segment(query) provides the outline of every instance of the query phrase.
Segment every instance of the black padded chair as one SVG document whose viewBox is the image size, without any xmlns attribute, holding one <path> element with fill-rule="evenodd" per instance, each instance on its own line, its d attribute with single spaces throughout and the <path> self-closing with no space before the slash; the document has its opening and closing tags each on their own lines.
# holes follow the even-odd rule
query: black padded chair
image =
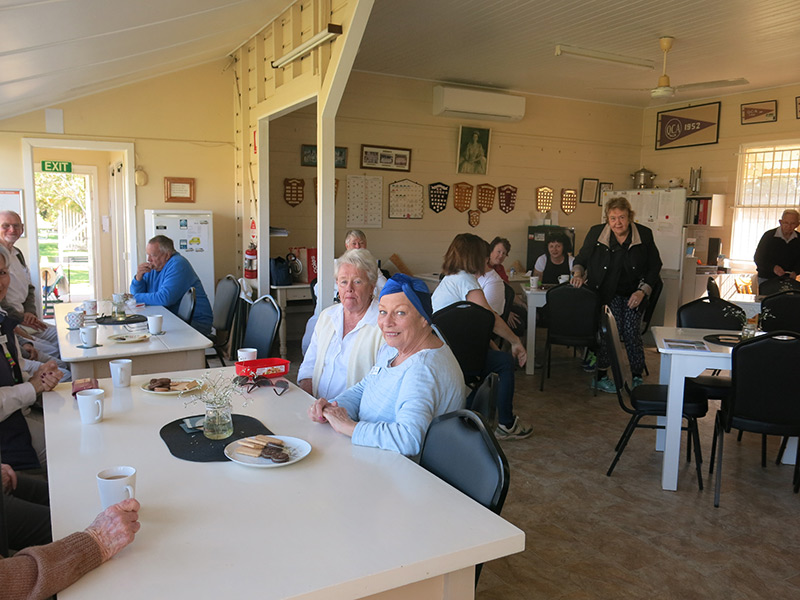
<svg viewBox="0 0 800 600">
<path fill-rule="evenodd" d="M 731 350 L 733 393 L 717 412 L 709 472 L 713 472 L 715 452 L 719 443 L 714 504 L 719 507 L 721 483 L 724 436 L 734 428 L 766 435 L 791 436 L 800 436 L 800 399 L 793 378 L 784 375 L 794 372 L 800 362 L 800 333 L 786 331 L 774 331 L 739 343 Z M 793 490 L 796 494 L 800 489 L 800 444 L 795 459 Z"/>
<path fill-rule="evenodd" d="M 709 276 L 707 282 L 707 297 L 712 298 L 717 298 L 717 299 L 721 298 L 721 295 L 719 287 L 713 277 Z"/>
<path fill-rule="evenodd" d="M 663 429 L 663 426 L 656 424 L 643 424 L 639 421 L 645 416 L 666 417 L 668 385 L 642 384 L 633 388 L 627 357 L 620 340 L 615 319 L 607 306 L 602 313 L 600 329 L 606 344 L 611 364 L 611 368 L 620 407 L 631 416 L 615 448 L 616 454 L 607 472 L 607 477 L 611 475 L 635 429 L 640 428 Z M 708 410 L 707 398 L 702 389 L 687 380 L 684 387 L 684 397 L 683 416 L 687 421 L 687 427 L 682 429 L 687 430 L 687 462 L 691 462 L 691 452 L 693 444 L 699 490 L 703 490 L 703 484 L 701 467 L 702 460 L 697 423 L 697 419 L 706 415 Z"/>
<path fill-rule="evenodd" d="M 766 281 L 758 284 L 758 295 L 767 296 L 779 293 L 785 291 L 796 290 L 800 290 L 800 282 L 791 279 L 787 276 L 770 278 Z"/>
<path fill-rule="evenodd" d="M 269 295 L 264 295 L 255 301 L 250 308 L 243 341 L 244 347 L 256 348 L 258 359 L 269 358 L 282 316 L 281 310 L 276 301 Z"/>
<path fill-rule="evenodd" d="M 761 330 L 769 332 L 780 330 L 785 330 L 800 333 L 800 291 L 789 290 L 763 298 L 761 305 Z"/>
<path fill-rule="evenodd" d="M 466 383 L 473 389 L 477 389 L 482 381 L 481 373 L 484 369 L 495 320 L 495 313 L 477 304 L 467 301 L 454 303 L 435 312 L 432 316 L 432 321 L 446 341 L 461 367 Z"/>
<path fill-rule="evenodd" d="M 492 372 L 485 378 L 469 402 L 467 408 L 481 415 L 490 431 L 494 431 L 498 423 L 496 406 L 498 393 L 497 386 L 499 378 L 497 374 Z"/>
<path fill-rule="evenodd" d="M 548 308 L 548 331 L 545 346 L 543 365 L 539 391 L 543 391 L 545 378 L 550 377 L 551 367 L 551 351 L 552 345 L 566 345 L 566 346 L 595 348 L 597 344 L 598 325 L 600 309 L 599 300 L 596 294 L 585 286 L 578 288 L 568 283 L 564 283 L 547 291 L 546 298 L 546 304 Z"/>
<path fill-rule="evenodd" d="M 196 291 L 194 287 L 190 287 L 182 298 L 179 304 L 177 313 L 178 317 L 188 324 L 191 324 L 196 302 Z"/>
<path fill-rule="evenodd" d="M 212 326 L 214 330 L 210 337 L 213 344 L 213 354 L 206 357 L 207 368 L 209 356 L 216 356 L 225 367 L 223 353 L 225 346 L 229 343 L 234 316 L 236 312 L 241 290 L 239 283 L 232 275 L 227 275 L 217 284 L 214 301 Z"/>
<path fill-rule="evenodd" d="M 459 410 L 436 417 L 429 426 L 420 456 L 420 465 L 427 470 L 484 506 L 499 515 L 505 501 L 509 486 L 510 474 L 508 462 L 500 446 L 480 415 L 470 410 Z M 477 565 L 475 582 L 477 586 L 482 565 Z"/>
</svg>

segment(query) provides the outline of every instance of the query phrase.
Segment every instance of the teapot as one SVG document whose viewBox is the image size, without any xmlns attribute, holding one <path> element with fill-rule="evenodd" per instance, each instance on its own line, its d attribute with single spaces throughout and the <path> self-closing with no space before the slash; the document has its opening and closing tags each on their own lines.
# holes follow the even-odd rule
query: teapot
<svg viewBox="0 0 800 600">
<path fill-rule="evenodd" d="M 656 174 L 643 167 L 640 170 L 630 175 L 634 182 L 634 189 L 644 189 L 652 187 Z"/>
</svg>

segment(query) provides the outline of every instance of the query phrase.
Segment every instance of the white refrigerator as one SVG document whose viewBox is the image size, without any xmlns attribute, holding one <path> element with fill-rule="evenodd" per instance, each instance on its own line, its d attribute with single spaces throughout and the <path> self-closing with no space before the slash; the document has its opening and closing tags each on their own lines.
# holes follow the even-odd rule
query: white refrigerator
<svg viewBox="0 0 800 600">
<path fill-rule="evenodd" d="M 213 307 L 215 286 L 213 238 L 213 215 L 212 211 L 194 210 L 163 210 L 145 209 L 145 222 L 146 240 L 150 239 L 156 235 L 164 235 L 172 239 L 176 250 L 189 261 L 200 279 L 211 304 Z"/>
</svg>

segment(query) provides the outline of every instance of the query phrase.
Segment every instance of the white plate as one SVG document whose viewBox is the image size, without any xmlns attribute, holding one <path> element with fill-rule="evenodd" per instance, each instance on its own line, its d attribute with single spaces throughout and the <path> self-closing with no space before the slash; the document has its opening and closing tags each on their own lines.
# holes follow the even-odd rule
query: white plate
<svg viewBox="0 0 800 600">
<path fill-rule="evenodd" d="M 238 445 L 239 440 L 232 442 L 225 447 L 224 453 L 230 460 L 246 466 L 261 468 L 271 468 L 288 466 L 301 460 L 309 454 L 312 448 L 309 443 L 301 439 L 293 437 L 276 435 L 270 436 L 284 441 L 284 449 L 290 455 L 290 459 L 284 463 L 275 463 L 271 459 L 260 457 L 252 457 L 237 453 L 234 450 Z"/>
<path fill-rule="evenodd" d="M 144 391 L 152 394 L 163 395 L 178 395 L 183 392 L 179 390 L 163 391 L 158 391 L 150 390 L 146 387 L 149 385 L 149 381 L 141 385 L 140 389 Z M 197 379 L 189 378 L 179 379 L 181 378 L 171 378 L 171 382 L 177 383 L 190 382 L 194 381 L 198 384 L 196 387 L 186 391 L 186 393 L 193 392 L 203 389 L 200 383 Z"/>
<path fill-rule="evenodd" d="M 135 343 L 147 341 L 150 337 L 150 333 L 137 333 L 135 334 L 118 334 L 112 335 L 107 339 L 120 343 Z"/>
</svg>

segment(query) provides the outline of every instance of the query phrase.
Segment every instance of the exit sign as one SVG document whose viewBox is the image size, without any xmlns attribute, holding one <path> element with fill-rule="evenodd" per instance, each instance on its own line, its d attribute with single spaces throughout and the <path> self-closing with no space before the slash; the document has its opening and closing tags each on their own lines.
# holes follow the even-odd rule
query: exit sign
<svg viewBox="0 0 800 600">
<path fill-rule="evenodd" d="M 72 173 L 72 163 L 67 161 L 45 161 L 47 160 L 41 162 L 41 167 L 42 171 L 47 172 Z"/>
</svg>

